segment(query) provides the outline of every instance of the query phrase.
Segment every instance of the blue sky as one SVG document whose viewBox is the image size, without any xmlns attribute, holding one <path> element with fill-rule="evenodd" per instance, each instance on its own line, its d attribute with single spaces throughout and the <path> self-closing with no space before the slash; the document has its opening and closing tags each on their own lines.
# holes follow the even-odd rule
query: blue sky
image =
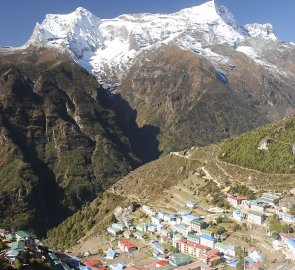
<svg viewBox="0 0 295 270">
<path fill-rule="evenodd" d="M 102 18 L 112 18 L 124 13 L 150 12 L 153 13 L 168 13 L 177 11 L 183 8 L 190 7 L 206 2 L 206 0 L 0 0 L 1 5 L 0 14 L 0 46 L 9 45 L 15 46 L 24 44 L 32 33 L 36 21 L 41 23 L 47 13 L 68 13 L 80 6 L 87 8 L 95 15 Z M 294 29 L 295 21 L 295 0 L 218 0 L 218 2 L 228 7 L 236 17 L 241 25 L 254 22 L 263 23 L 269 22 L 273 24 L 276 32 L 280 39 L 295 42 L 295 33 Z"/>
</svg>

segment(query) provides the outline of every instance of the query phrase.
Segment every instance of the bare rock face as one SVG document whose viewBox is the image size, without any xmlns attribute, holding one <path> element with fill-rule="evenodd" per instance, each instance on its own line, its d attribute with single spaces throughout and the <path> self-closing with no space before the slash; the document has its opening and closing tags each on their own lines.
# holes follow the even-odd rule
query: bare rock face
<svg viewBox="0 0 295 270">
<path fill-rule="evenodd" d="M 269 137 L 266 137 L 262 139 L 261 140 L 258 145 L 257 149 L 260 150 L 264 150 L 268 151 Z"/>
<path fill-rule="evenodd" d="M 265 116 L 261 113 L 249 102 L 245 100 L 243 96 L 233 89 L 229 88 L 228 83 L 216 76 L 216 70 L 204 57 L 181 49 L 176 46 L 168 46 L 149 54 L 145 54 L 130 70 L 117 91 L 125 99 L 137 113 L 137 122 L 139 126 L 151 126 L 159 128 L 160 132 L 158 137 L 160 150 L 166 153 L 178 151 L 195 146 L 204 146 L 249 130 L 268 121 Z"/>
</svg>

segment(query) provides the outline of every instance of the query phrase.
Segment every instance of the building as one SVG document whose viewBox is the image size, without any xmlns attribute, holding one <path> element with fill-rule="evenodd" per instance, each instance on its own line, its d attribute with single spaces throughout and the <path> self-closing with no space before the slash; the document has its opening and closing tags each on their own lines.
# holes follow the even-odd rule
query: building
<svg viewBox="0 0 295 270">
<path fill-rule="evenodd" d="M 143 212 L 149 216 L 152 216 L 157 214 L 157 212 L 147 205 L 143 205 L 141 208 L 142 212 Z"/>
<path fill-rule="evenodd" d="M 137 230 L 141 232 L 147 232 L 148 230 L 148 224 L 142 223 L 143 224 L 138 224 L 136 227 Z"/>
<path fill-rule="evenodd" d="M 4 229 L 0 229 L 0 235 L 1 237 L 5 237 L 5 234 L 7 234 L 7 231 Z"/>
<path fill-rule="evenodd" d="M 222 259 L 220 255 L 219 256 L 219 251 L 217 249 L 213 249 L 211 250 L 210 250 L 201 255 L 201 261 L 205 263 L 210 266 L 215 266 L 221 263 Z"/>
<path fill-rule="evenodd" d="M 280 199 L 280 196 L 274 194 L 268 193 L 263 193 L 259 199 L 258 199 L 259 201 L 269 205 L 273 206 L 278 204 Z"/>
<path fill-rule="evenodd" d="M 214 237 L 214 233 L 209 229 L 202 229 L 201 232 L 201 234 L 204 234 Z"/>
<path fill-rule="evenodd" d="M 109 265 L 109 268 L 112 270 L 122 270 L 127 267 L 125 266 L 127 265 L 120 263 L 115 264 Z"/>
<path fill-rule="evenodd" d="M 186 265 L 190 263 L 191 261 L 191 259 L 187 256 L 183 254 L 177 253 L 176 254 L 172 254 L 169 258 L 169 263 L 173 266 L 178 267 Z"/>
<path fill-rule="evenodd" d="M 190 231 L 190 227 L 187 227 L 183 225 L 177 224 L 173 226 L 173 229 L 177 232 L 186 237 L 189 233 Z"/>
<path fill-rule="evenodd" d="M 5 258 L 11 263 L 9 264 L 14 264 L 15 260 L 19 257 L 20 252 L 16 250 L 10 250 L 5 253 Z"/>
<path fill-rule="evenodd" d="M 158 261 L 145 266 L 144 268 L 147 269 L 156 269 L 165 267 L 169 265 L 169 262 L 168 262 L 164 260 L 160 260 Z"/>
<path fill-rule="evenodd" d="M 231 206 L 232 204 L 232 206 L 237 208 L 238 207 L 242 204 L 242 202 L 247 200 L 247 198 L 246 197 L 238 196 L 229 195 L 227 198 L 227 202 L 228 201 Z"/>
<path fill-rule="evenodd" d="M 156 232 L 157 230 L 157 226 L 156 226 L 153 224 L 147 224 L 147 231 L 150 232 Z"/>
<path fill-rule="evenodd" d="M 164 215 L 164 221 L 169 223 L 174 222 L 176 222 L 176 216 L 172 215 Z"/>
<path fill-rule="evenodd" d="M 121 231 L 123 231 L 125 229 L 125 225 L 120 223 L 113 223 L 112 226 L 114 228 L 116 228 L 120 230 Z"/>
<path fill-rule="evenodd" d="M 199 261 L 195 262 L 194 262 L 184 266 L 179 266 L 181 267 L 174 268 L 174 270 L 215 270 L 215 268 L 210 267 L 210 266 L 203 263 Z"/>
<path fill-rule="evenodd" d="M 123 232 L 119 229 L 111 226 L 107 228 L 108 233 L 114 235 L 112 236 L 116 236 L 122 233 Z"/>
<path fill-rule="evenodd" d="M 150 244 L 151 248 L 157 251 L 157 252 L 163 254 L 161 255 L 165 254 L 165 249 L 156 241 L 152 241 Z"/>
<path fill-rule="evenodd" d="M 29 232 L 21 230 L 15 233 L 16 240 L 19 241 L 24 241 L 25 243 L 25 245 L 29 245 L 34 243 L 34 240 L 32 236 Z"/>
<path fill-rule="evenodd" d="M 233 219 L 234 219 L 239 222 L 243 222 L 245 219 L 245 214 L 244 214 L 239 210 L 234 210 L 233 213 Z"/>
<path fill-rule="evenodd" d="M 248 256 L 254 261 L 252 262 L 263 262 L 263 258 L 259 251 L 255 250 L 251 251 L 253 252 L 249 252 Z"/>
<path fill-rule="evenodd" d="M 174 234 L 172 240 L 172 246 L 179 250 L 180 250 L 179 242 L 183 237 L 182 235 L 177 233 L 178 234 Z"/>
<path fill-rule="evenodd" d="M 287 245 L 289 240 L 292 239 L 294 239 L 295 237 L 295 235 L 291 234 L 284 233 L 280 233 L 281 241 L 286 245 Z"/>
<path fill-rule="evenodd" d="M 170 215 L 164 211 L 160 211 L 159 210 L 158 215 L 163 221 L 165 219 L 163 218 L 167 215 Z"/>
<path fill-rule="evenodd" d="M 282 221 L 286 223 L 295 223 L 295 216 L 293 216 L 285 214 L 285 215 L 282 216 Z"/>
<path fill-rule="evenodd" d="M 181 217 L 181 223 L 185 224 L 186 225 L 190 225 L 193 220 L 198 219 L 200 218 L 198 217 L 193 215 L 187 214 L 183 215 Z"/>
<path fill-rule="evenodd" d="M 135 251 L 136 249 L 137 251 L 137 247 L 134 244 L 127 240 L 121 240 L 118 242 L 118 246 L 122 252 L 123 251 L 130 253 Z"/>
<path fill-rule="evenodd" d="M 250 209 L 254 211 L 264 213 L 267 207 L 269 207 L 269 205 L 263 202 L 259 201 L 253 201 L 250 206 Z"/>
<path fill-rule="evenodd" d="M 265 215 L 263 213 L 250 210 L 248 213 L 248 219 L 247 217 L 248 222 L 260 225 L 262 225 L 265 220 Z"/>
<path fill-rule="evenodd" d="M 203 246 L 211 247 L 209 248 L 214 249 L 215 244 L 216 240 L 216 239 L 211 236 L 210 236 L 206 234 L 201 234 L 200 237 L 200 244 L 205 245 Z"/>
<path fill-rule="evenodd" d="M 295 238 L 291 238 L 293 239 L 289 239 L 287 242 L 287 246 L 290 252 L 295 256 Z"/>
<path fill-rule="evenodd" d="M 207 224 L 203 221 L 205 220 L 200 219 L 196 218 L 198 219 L 193 219 L 190 223 L 190 227 L 191 231 L 199 233 L 201 232 L 201 230 L 207 227 Z"/>
<path fill-rule="evenodd" d="M 114 249 L 110 248 L 109 248 L 106 253 L 105 258 L 109 260 L 113 260 L 116 256 L 117 255 Z"/>
<path fill-rule="evenodd" d="M 93 269 L 97 269 L 103 266 L 103 264 L 100 260 L 96 259 L 92 259 L 92 260 L 87 261 L 86 260 L 85 265 L 91 267 Z"/>
<path fill-rule="evenodd" d="M 163 218 L 162 220 L 159 216 L 152 216 L 151 219 L 151 223 L 157 225 L 157 226 L 163 222 Z"/>
<path fill-rule="evenodd" d="M 11 250 L 13 250 L 20 251 L 18 252 L 24 251 L 25 247 L 25 242 L 23 241 L 15 241 L 17 242 L 13 242 L 11 245 Z"/>
<path fill-rule="evenodd" d="M 196 243 L 189 241 L 186 239 L 184 238 L 179 241 L 179 249 L 181 252 L 182 253 L 196 258 L 200 258 L 201 255 L 205 252 L 209 250 L 209 247 Z"/>
<path fill-rule="evenodd" d="M 133 236 L 138 239 L 143 240 L 145 239 L 145 235 L 141 232 L 137 231 L 133 233 Z"/>
<path fill-rule="evenodd" d="M 225 254 L 227 249 L 227 245 L 221 242 L 217 242 L 216 244 L 215 242 L 215 249 L 216 249 L 221 253 Z"/>
<path fill-rule="evenodd" d="M 126 228 L 131 228 L 132 226 L 132 219 L 128 217 L 123 220 L 123 221 Z"/>
<path fill-rule="evenodd" d="M 188 233 L 187 240 L 192 242 L 197 243 L 199 244 L 200 242 L 200 236 L 199 235 L 190 233 L 189 235 Z"/>
<path fill-rule="evenodd" d="M 235 257 L 236 255 L 235 249 L 236 250 L 235 246 L 231 245 L 227 245 L 226 250 L 224 254 L 231 257 Z"/>
</svg>

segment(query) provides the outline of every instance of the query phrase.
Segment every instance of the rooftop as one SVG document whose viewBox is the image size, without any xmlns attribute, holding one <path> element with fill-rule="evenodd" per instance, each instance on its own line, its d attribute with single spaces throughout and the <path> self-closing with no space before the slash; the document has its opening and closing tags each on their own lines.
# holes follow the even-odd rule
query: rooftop
<svg viewBox="0 0 295 270">
<path fill-rule="evenodd" d="M 256 211 L 251 210 L 247 213 L 250 214 L 262 217 L 265 216 L 264 214 Z"/>
<path fill-rule="evenodd" d="M 194 219 L 190 222 L 197 225 L 202 225 L 204 222 L 204 220 L 197 218 L 195 219 Z"/>
<path fill-rule="evenodd" d="M 209 235 L 205 234 L 201 234 L 200 237 L 201 238 L 203 238 L 210 241 L 215 241 L 215 238 L 214 238 Z"/>
<path fill-rule="evenodd" d="M 16 232 L 16 236 L 20 237 L 21 238 L 27 238 L 31 237 L 31 234 L 30 233 L 26 231 L 21 230 Z"/>
<path fill-rule="evenodd" d="M 183 238 L 183 240 L 182 238 L 179 242 L 183 243 L 195 248 L 204 250 L 208 250 L 209 248 L 209 247 L 193 242 Z"/>
</svg>

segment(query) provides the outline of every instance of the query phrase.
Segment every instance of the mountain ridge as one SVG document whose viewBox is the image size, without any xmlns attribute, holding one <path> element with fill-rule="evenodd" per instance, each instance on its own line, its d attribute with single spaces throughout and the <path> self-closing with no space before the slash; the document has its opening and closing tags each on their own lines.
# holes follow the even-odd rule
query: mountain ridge
<svg viewBox="0 0 295 270">
<path fill-rule="evenodd" d="M 240 26 L 237 21 L 227 8 L 219 5 L 212 0 L 199 6 L 183 9 L 177 12 L 169 14 L 153 14 L 149 13 L 135 14 L 124 14 L 112 19 L 100 19 L 84 8 L 78 8 L 72 13 L 63 15 L 55 14 L 47 15 L 41 24 L 37 23 L 32 36 L 26 46 L 32 45 L 37 46 L 47 46 L 67 51 L 71 54 L 75 61 L 92 73 L 101 81 L 110 86 L 120 82 L 122 76 L 128 69 L 136 57 L 143 51 L 155 50 L 164 44 L 176 43 L 183 48 L 195 52 L 200 52 L 207 58 L 211 60 L 211 52 L 206 50 L 207 45 L 228 43 L 231 47 L 252 37 L 276 41 L 278 39 L 273 32 L 268 33 L 269 25 L 249 25 L 245 27 Z"/>
</svg>

